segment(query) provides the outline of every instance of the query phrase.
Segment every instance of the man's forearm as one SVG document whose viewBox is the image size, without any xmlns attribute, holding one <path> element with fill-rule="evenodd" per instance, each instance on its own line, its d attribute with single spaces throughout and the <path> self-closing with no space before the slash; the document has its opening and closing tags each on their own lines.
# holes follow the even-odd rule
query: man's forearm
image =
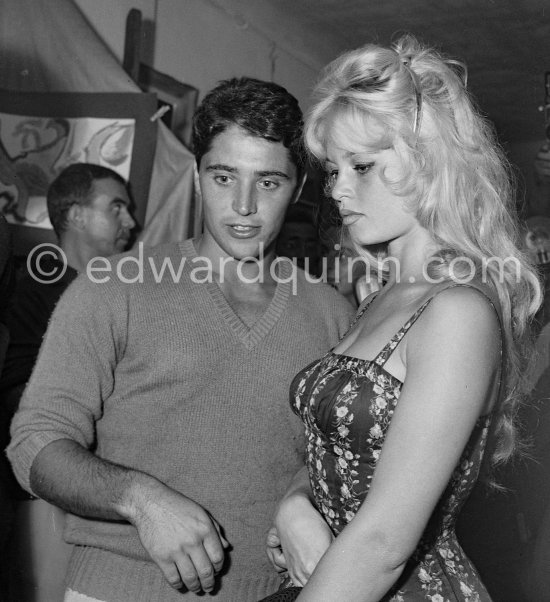
<svg viewBox="0 0 550 602">
<path fill-rule="evenodd" d="M 147 474 L 124 467 L 99 458 L 76 442 L 69 439 L 61 439 L 51 443 L 39 452 L 32 465 L 30 473 L 30 483 L 33 491 L 41 498 L 71 513 L 93 518 L 112 520 L 126 520 L 133 521 L 140 498 L 146 496 L 157 487 L 162 487 L 161 483 Z"/>
<path fill-rule="evenodd" d="M 83 516 L 108 520 L 127 520 L 136 527 L 142 545 L 173 587 L 179 590 L 184 584 L 190 591 L 211 591 L 214 586 L 214 577 L 222 568 L 224 561 L 224 550 L 229 544 L 220 534 L 220 527 L 205 509 L 189 498 L 165 485 L 150 475 L 102 460 L 73 440 L 63 439 L 49 444 L 38 453 L 31 467 L 30 484 L 33 491 L 47 501 L 75 514 Z"/>
</svg>

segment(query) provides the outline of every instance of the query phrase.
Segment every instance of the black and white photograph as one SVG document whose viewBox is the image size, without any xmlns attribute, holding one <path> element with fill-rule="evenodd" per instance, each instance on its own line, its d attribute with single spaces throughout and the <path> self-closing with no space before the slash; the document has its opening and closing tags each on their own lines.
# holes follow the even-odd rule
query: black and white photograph
<svg viewBox="0 0 550 602">
<path fill-rule="evenodd" d="M 0 0 L 0 602 L 550 602 L 550 214 L 550 2 L 539 0 Z"/>
</svg>

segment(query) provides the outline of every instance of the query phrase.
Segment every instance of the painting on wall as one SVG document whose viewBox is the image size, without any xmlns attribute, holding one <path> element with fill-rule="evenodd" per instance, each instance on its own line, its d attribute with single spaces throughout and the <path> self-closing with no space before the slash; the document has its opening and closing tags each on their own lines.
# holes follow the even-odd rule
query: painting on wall
<svg viewBox="0 0 550 602">
<path fill-rule="evenodd" d="M 56 242 L 48 217 L 46 203 L 46 193 L 50 184 L 65 167 L 76 162 L 99 164 L 114 170 L 129 182 L 134 206 L 134 214 L 139 224 L 143 225 L 155 148 L 157 124 L 151 118 L 158 108 L 155 94 L 43 93 L 23 93 L 0 91 L 0 209 L 12 227 L 16 254 L 24 254 L 35 245 L 44 242 Z"/>
</svg>

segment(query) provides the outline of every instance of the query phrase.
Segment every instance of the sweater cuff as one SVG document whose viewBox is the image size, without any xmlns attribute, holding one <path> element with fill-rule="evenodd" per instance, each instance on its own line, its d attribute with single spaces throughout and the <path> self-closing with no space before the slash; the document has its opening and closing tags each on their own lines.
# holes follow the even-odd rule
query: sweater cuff
<svg viewBox="0 0 550 602">
<path fill-rule="evenodd" d="M 33 463 L 39 452 L 49 444 L 57 440 L 68 439 L 67 435 L 61 433 L 51 432 L 36 432 L 26 436 L 23 440 L 12 440 L 6 451 L 7 456 L 12 466 L 13 471 L 20 485 L 28 492 L 32 495 L 38 497 L 32 489 L 30 485 L 30 471 Z"/>
</svg>

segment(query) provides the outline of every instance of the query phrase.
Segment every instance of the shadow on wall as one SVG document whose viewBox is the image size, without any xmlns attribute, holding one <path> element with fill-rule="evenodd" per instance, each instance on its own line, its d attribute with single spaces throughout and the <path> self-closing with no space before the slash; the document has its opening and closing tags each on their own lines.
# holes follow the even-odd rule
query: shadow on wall
<svg viewBox="0 0 550 602">
<path fill-rule="evenodd" d="M 536 352 L 531 367 L 532 390 L 527 402 L 520 410 L 519 420 L 522 425 L 525 439 L 529 447 L 527 455 L 509 464 L 499 476 L 499 482 L 506 487 L 505 491 L 489 491 L 485 485 L 479 483 L 462 512 L 457 531 L 460 541 L 468 555 L 473 561 L 495 602 L 548 602 L 550 598 L 550 322 L 546 322 L 538 336 Z"/>
<path fill-rule="evenodd" d="M 2 450 L 0 457 L 0 600 L 11 602 L 47 602 L 60 599 L 59 588 L 63 586 L 63 578 L 69 546 L 61 540 L 62 512 L 43 501 L 21 501 L 19 493 L 15 491 L 11 470 L 3 451 L 9 439 L 9 423 L 14 410 L 10 405 L 11 401 L 2 394 L 0 398 L 0 446 Z M 64 82 L 60 80 L 33 56 L 12 52 L 4 48 L 0 65 L 0 78 L 5 89 L 32 91 L 42 89 L 64 89 Z M 4 149 L 0 148 L 0 186 L 9 189 L 17 179 L 17 174 Z M 7 297 L 0 278 L 0 301 L 4 301 Z M 38 585 L 55 582 L 54 589 L 47 590 L 47 586 Z M 0 243 L 7 239 L 3 230 L 0 234 Z"/>
</svg>

